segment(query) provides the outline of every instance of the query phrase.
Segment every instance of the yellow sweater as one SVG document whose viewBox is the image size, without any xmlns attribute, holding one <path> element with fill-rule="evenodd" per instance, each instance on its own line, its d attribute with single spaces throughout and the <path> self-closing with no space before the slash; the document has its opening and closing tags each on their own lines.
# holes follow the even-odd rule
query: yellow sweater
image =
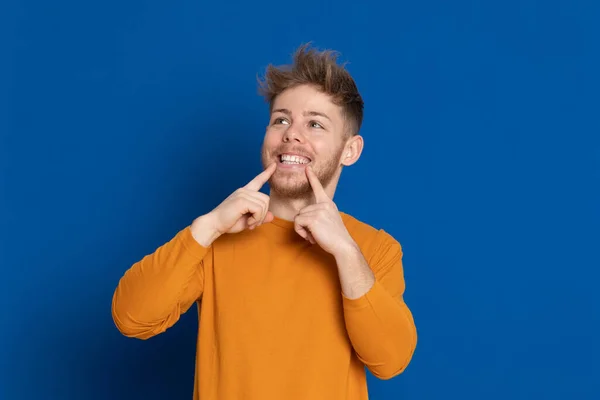
<svg viewBox="0 0 600 400">
<path fill-rule="evenodd" d="M 163 332 L 177 322 L 181 315 L 197 301 L 199 313 L 194 400 L 259 400 L 363 400 L 368 398 L 365 365 L 377 378 L 386 379 L 396 376 L 406 368 L 414 352 L 417 339 L 413 318 L 402 297 L 405 288 L 401 245 L 383 230 L 378 230 L 344 213 L 340 213 L 346 226 L 377 278 L 374 286 L 361 298 L 349 299 L 342 294 L 334 258 L 316 245 L 311 245 L 294 231 L 293 222 L 278 218 L 253 230 L 221 236 L 207 249 L 195 241 L 188 226 L 169 241 L 133 265 L 120 280 L 113 297 L 112 313 L 115 324 L 125 336 L 146 339 Z"/>
</svg>

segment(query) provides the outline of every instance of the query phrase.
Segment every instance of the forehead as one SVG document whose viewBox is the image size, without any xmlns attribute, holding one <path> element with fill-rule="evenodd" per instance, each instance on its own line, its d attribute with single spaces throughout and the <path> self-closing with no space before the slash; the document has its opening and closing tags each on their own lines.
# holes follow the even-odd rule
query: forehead
<svg viewBox="0 0 600 400">
<path fill-rule="evenodd" d="M 294 114 L 301 114 L 304 112 L 313 111 L 325 113 L 331 118 L 341 119 L 341 108 L 333 103 L 330 96 L 321 92 L 312 86 L 303 85 L 287 89 L 277 96 L 273 104 L 273 109 L 278 109 L 282 108 L 290 110 Z"/>
</svg>

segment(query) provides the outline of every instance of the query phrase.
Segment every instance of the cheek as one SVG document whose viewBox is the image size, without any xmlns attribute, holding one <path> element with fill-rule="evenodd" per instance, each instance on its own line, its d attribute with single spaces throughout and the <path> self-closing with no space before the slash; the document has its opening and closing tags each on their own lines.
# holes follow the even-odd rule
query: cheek
<svg viewBox="0 0 600 400">
<path fill-rule="evenodd" d="M 272 129 L 268 129 L 265 134 L 264 139 L 264 146 L 268 149 L 272 149 L 276 147 L 280 144 L 281 140 L 281 134 L 276 131 Z"/>
<path fill-rule="evenodd" d="M 331 147 L 328 143 L 321 141 L 312 141 L 309 145 L 314 155 L 315 154 L 318 158 L 319 159 L 324 159 L 329 158 L 332 152 Z"/>
</svg>

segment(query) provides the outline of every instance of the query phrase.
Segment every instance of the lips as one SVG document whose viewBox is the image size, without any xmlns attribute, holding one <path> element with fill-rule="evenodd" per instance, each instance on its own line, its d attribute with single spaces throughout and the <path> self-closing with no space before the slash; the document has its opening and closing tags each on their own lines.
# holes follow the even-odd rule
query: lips
<svg viewBox="0 0 600 400">
<path fill-rule="evenodd" d="M 279 162 L 283 164 L 294 165 L 305 165 L 310 163 L 311 161 L 310 157 L 297 153 L 283 153 L 278 156 Z"/>
</svg>

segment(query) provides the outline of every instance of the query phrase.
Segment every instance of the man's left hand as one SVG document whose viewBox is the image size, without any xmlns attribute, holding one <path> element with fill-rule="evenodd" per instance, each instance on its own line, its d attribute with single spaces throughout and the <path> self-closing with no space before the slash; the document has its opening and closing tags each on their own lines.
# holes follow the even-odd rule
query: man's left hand
<svg viewBox="0 0 600 400">
<path fill-rule="evenodd" d="M 295 231 L 301 236 L 313 244 L 317 244 L 329 253 L 335 256 L 352 247 L 354 242 L 344 224 L 336 205 L 326 193 L 314 171 L 308 165 L 305 169 L 308 179 L 315 195 L 316 202 L 300 210 L 295 219 Z"/>
</svg>

